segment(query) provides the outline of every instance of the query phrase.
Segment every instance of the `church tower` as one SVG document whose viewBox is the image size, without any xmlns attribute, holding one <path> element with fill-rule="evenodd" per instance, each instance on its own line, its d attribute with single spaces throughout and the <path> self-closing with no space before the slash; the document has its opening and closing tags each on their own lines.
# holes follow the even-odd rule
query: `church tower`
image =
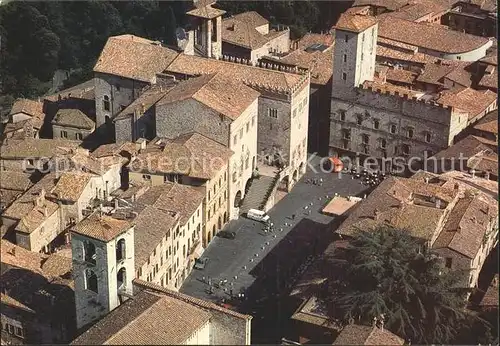
<svg viewBox="0 0 500 346">
<path fill-rule="evenodd" d="M 335 26 L 335 38 L 332 86 L 332 92 L 346 88 L 348 89 L 362 85 L 364 81 L 370 81 L 374 79 L 378 26 L 375 18 L 366 15 L 342 14 Z"/>
<path fill-rule="evenodd" d="M 202 56 L 210 58 L 220 58 L 222 55 L 222 17 L 226 12 L 222 10 L 212 7 L 216 0 L 198 0 L 193 2 L 194 8 L 187 12 L 190 18 L 190 26 L 186 32 L 178 36 L 178 42 L 181 36 L 185 37 L 185 41 L 180 48 L 182 48 L 185 54 Z"/>
<path fill-rule="evenodd" d="M 77 224 L 72 231 L 72 237 L 71 241 L 72 247 L 73 272 L 75 288 L 75 299 L 77 323 L 77 328 L 79 329 L 99 319 L 117 307 L 132 294 L 132 281 L 135 275 L 134 260 L 134 225 L 128 221 L 116 219 L 96 212 Z"/>
</svg>

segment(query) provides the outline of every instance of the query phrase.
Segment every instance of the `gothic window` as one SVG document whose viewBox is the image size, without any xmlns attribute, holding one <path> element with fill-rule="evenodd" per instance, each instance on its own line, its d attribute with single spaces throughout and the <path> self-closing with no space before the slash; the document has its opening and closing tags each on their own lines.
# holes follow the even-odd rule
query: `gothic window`
<svg viewBox="0 0 500 346">
<path fill-rule="evenodd" d="M 234 135 L 233 140 L 233 144 L 236 145 L 237 143 L 237 135 Z"/>
<path fill-rule="evenodd" d="M 75 136 L 77 140 L 83 140 L 83 135 L 80 133 L 76 133 Z"/>
<path fill-rule="evenodd" d="M 349 129 L 342 129 L 342 138 L 348 140 L 352 139 L 351 138 L 351 133 Z"/>
<path fill-rule="evenodd" d="M 382 138 L 381 137 L 379 141 L 380 147 L 380 148 L 385 149 L 387 145 L 387 143 L 386 139 Z"/>
<path fill-rule="evenodd" d="M 347 139 L 343 139 L 342 142 L 342 149 L 349 149 L 349 141 Z"/>
<path fill-rule="evenodd" d="M 110 111 L 110 103 L 109 96 L 105 95 L 103 101 L 103 109 L 106 111 Z"/>
<path fill-rule="evenodd" d="M 98 293 L 98 289 L 97 278 L 96 274 L 91 270 L 90 269 L 86 269 L 85 272 L 85 277 L 86 289 L 92 291 L 96 293 Z"/>
<path fill-rule="evenodd" d="M 67 131 L 61 131 L 61 138 L 67 138 Z"/>
<path fill-rule="evenodd" d="M 347 74 L 344 72 L 342 72 L 342 80 L 346 81 L 347 79 Z"/>
<path fill-rule="evenodd" d="M 395 134 L 397 131 L 397 126 L 395 124 L 391 124 L 390 127 L 390 132 L 391 134 Z"/>
<path fill-rule="evenodd" d="M 410 154 L 410 150 L 411 150 L 410 146 L 406 144 L 403 144 L 402 147 L 402 151 L 404 155 L 408 155 Z"/>
<path fill-rule="evenodd" d="M 347 54 L 343 54 L 343 62 L 346 63 L 347 61 Z"/>
<path fill-rule="evenodd" d="M 84 249 L 84 261 L 95 265 L 96 263 L 96 250 L 95 246 L 92 242 L 86 241 L 83 243 Z"/>
<path fill-rule="evenodd" d="M 118 272 L 117 275 L 117 285 L 118 289 L 123 288 L 126 282 L 126 269 L 122 267 Z"/>
<path fill-rule="evenodd" d="M 117 261 L 120 261 L 125 259 L 125 239 L 120 239 L 117 244 L 116 251 L 116 257 Z"/>
<path fill-rule="evenodd" d="M 373 122 L 373 128 L 375 129 L 379 129 L 380 125 L 380 123 L 379 119 L 374 119 Z"/>
</svg>

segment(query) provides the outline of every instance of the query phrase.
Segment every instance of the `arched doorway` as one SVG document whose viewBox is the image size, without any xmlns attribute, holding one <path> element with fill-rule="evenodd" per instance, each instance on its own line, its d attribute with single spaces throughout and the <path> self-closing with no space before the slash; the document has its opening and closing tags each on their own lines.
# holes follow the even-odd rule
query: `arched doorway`
<svg viewBox="0 0 500 346">
<path fill-rule="evenodd" d="M 213 226 L 212 234 L 212 238 L 215 237 L 216 233 L 216 225 Z"/>
<path fill-rule="evenodd" d="M 242 191 L 238 191 L 235 196 L 234 203 L 234 207 L 237 208 L 240 206 L 242 193 L 240 192 Z"/>
<path fill-rule="evenodd" d="M 292 177 L 293 181 L 296 182 L 298 178 L 298 170 L 295 170 Z"/>
<path fill-rule="evenodd" d="M 224 222 L 227 223 L 228 221 L 228 216 L 226 211 L 224 214 Z"/>
<path fill-rule="evenodd" d="M 218 229 L 221 229 L 222 227 L 222 220 L 220 215 L 219 214 L 218 223 Z"/>
<path fill-rule="evenodd" d="M 245 195 L 249 190 L 250 188 L 252 183 L 252 179 L 250 178 L 249 178 L 246 183 L 245 186 Z"/>
<path fill-rule="evenodd" d="M 282 191 L 288 191 L 289 177 L 288 175 L 284 177 L 280 182 L 278 189 Z"/>
<path fill-rule="evenodd" d="M 126 281 L 126 269 L 122 267 L 118 272 L 117 275 L 117 288 L 120 289 L 124 288 Z"/>
</svg>

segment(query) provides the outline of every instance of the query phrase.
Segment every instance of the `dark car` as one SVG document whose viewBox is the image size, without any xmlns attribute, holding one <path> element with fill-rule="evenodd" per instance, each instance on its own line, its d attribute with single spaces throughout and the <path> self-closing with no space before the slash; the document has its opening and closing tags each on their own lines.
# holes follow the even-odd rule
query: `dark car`
<svg viewBox="0 0 500 346">
<path fill-rule="evenodd" d="M 231 239 L 235 239 L 236 235 L 236 233 L 232 231 L 221 231 L 217 233 L 217 237 L 218 236 L 222 238 Z"/>
<path fill-rule="evenodd" d="M 204 257 L 195 260 L 194 269 L 196 269 L 203 270 L 207 264 L 210 258 Z"/>
</svg>

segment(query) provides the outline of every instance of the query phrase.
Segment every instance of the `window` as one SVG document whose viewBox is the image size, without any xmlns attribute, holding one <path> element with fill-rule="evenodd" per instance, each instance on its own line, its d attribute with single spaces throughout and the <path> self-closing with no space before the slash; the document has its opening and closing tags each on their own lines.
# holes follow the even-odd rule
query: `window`
<svg viewBox="0 0 500 346">
<path fill-rule="evenodd" d="M 362 151 L 364 154 L 368 154 L 369 152 L 369 145 L 364 143 L 363 143 L 362 147 Z"/>
<path fill-rule="evenodd" d="M 146 174 L 141 176 L 143 177 L 142 178 L 145 180 L 150 181 L 151 180 L 151 176 Z"/>
<path fill-rule="evenodd" d="M 110 111 L 110 103 L 109 96 L 105 95 L 103 101 L 103 109 L 106 111 Z"/>
<path fill-rule="evenodd" d="M 339 118 L 340 121 L 345 121 L 346 119 L 346 111 L 344 110 L 338 110 Z"/>
<path fill-rule="evenodd" d="M 96 250 L 95 246 L 92 242 L 86 241 L 83 243 L 84 249 L 84 258 L 85 262 L 90 263 L 95 265 L 96 263 Z"/>
<path fill-rule="evenodd" d="M 278 110 L 273 108 L 268 108 L 268 116 L 272 118 L 276 118 L 277 120 L 278 116 Z"/>
<path fill-rule="evenodd" d="M 255 116 L 253 116 L 252 119 L 252 128 L 255 124 Z"/>
<path fill-rule="evenodd" d="M 425 138 L 425 140 L 428 144 L 431 140 L 431 134 L 430 132 L 426 132 L 424 136 Z"/>
<path fill-rule="evenodd" d="M 9 333 L 12 334 L 14 334 L 14 327 L 12 325 L 8 324 L 7 323 L 7 328 Z"/>
<path fill-rule="evenodd" d="M 246 133 L 248 133 L 249 132 L 250 124 L 248 121 L 246 124 Z"/>
<path fill-rule="evenodd" d="M 98 289 L 97 278 L 96 274 L 91 270 L 90 269 L 86 269 L 85 272 L 85 277 L 86 289 L 92 291 L 96 293 L 98 293 Z"/>
<path fill-rule="evenodd" d="M 414 132 L 413 128 L 408 128 L 407 131 L 407 138 L 411 138 L 409 139 L 413 138 L 414 134 Z"/>
<path fill-rule="evenodd" d="M 362 125 L 363 120 L 363 116 L 361 114 L 357 114 L 356 117 L 357 126 L 358 125 Z"/>
<path fill-rule="evenodd" d="M 292 115 L 293 113 L 293 117 L 295 117 L 297 113 L 297 109 L 294 109 Z"/>
<path fill-rule="evenodd" d="M 351 133 L 349 129 L 342 129 L 342 138 L 348 140 L 352 139 L 351 138 Z"/>
<path fill-rule="evenodd" d="M 347 78 L 347 74 L 344 72 L 342 72 L 342 80 L 346 81 Z"/>
<path fill-rule="evenodd" d="M 461 60 L 461 56 L 457 56 L 457 60 Z"/>
<path fill-rule="evenodd" d="M 404 155 L 409 155 L 411 150 L 410 146 L 406 144 L 403 144 L 402 147 L 402 151 Z"/>
<path fill-rule="evenodd" d="M 67 131 L 60 131 L 60 134 L 62 138 L 67 138 Z"/>
<path fill-rule="evenodd" d="M 349 38 L 347 34 L 345 36 L 345 42 L 348 42 L 348 38 Z"/>
<path fill-rule="evenodd" d="M 19 327 L 15 327 L 15 335 L 19 336 L 20 337 L 24 337 L 24 333 L 23 328 Z"/>
<path fill-rule="evenodd" d="M 362 143 L 364 144 L 368 144 L 369 142 L 369 136 L 366 134 L 362 134 Z"/>
<path fill-rule="evenodd" d="M 345 53 L 343 56 L 343 62 L 346 63 L 347 61 L 347 56 Z"/>
<path fill-rule="evenodd" d="M 116 251 L 116 260 L 119 261 L 124 260 L 126 256 L 125 255 L 125 239 L 120 239 L 117 244 Z"/>
<path fill-rule="evenodd" d="M 183 255 L 185 258 L 186 254 L 186 245 L 183 245 Z"/>
<path fill-rule="evenodd" d="M 447 268 L 451 268 L 452 266 L 452 258 L 448 257 L 445 260 L 445 265 Z"/>
<path fill-rule="evenodd" d="M 234 135 L 233 140 L 233 144 L 236 145 L 237 143 L 237 135 Z"/>
<path fill-rule="evenodd" d="M 122 289 L 126 282 L 126 269 L 122 267 L 118 272 L 117 275 L 117 285 L 118 289 Z"/>
<path fill-rule="evenodd" d="M 243 129 L 244 128 L 240 129 L 239 135 L 240 139 L 243 137 Z"/>
<path fill-rule="evenodd" d="M 342 149 L 347 149 L 347 150 L 351 149 L 349 147 L 349 141 L 346 139 L 342 139 Z"/>
<path fill-rule="evenodd" d="M 249 156 L 247 156 L 245 160 L 245 169 L 248 169 L 249 167 Z"/>
<path fill-rule="evenodd" d="M 76 133 L 75 136 L 77 140 L 83 140 L 83 135 L 80 133 Z"/>
<path fill-rule="evenodd" d="M 390 127 L 390 132 L 391 134 L 395 134 L 397 131 L 397 126 L 395 124 L 391 124 Z"/>
<path fill-rule="evenodd" d="M 237 180 L 237 172 L 233 172 L 233 179 L 232 177 L 233 182 L 236 182 Z"/>
<path fill-rule="evenodd" d="M 378 119 L 374 119 L 373 122 L 373 128 L 375 129 L 379 129 L 380 125 L 380 121 Z"/>
<path fill-rule="evenodd" d="M 379 141 L 380 147 L 380 148 L 385 149 L 387 145 L 387 143 L 386 139 L 382 138 L 381 137 Z"/>
</svg>

